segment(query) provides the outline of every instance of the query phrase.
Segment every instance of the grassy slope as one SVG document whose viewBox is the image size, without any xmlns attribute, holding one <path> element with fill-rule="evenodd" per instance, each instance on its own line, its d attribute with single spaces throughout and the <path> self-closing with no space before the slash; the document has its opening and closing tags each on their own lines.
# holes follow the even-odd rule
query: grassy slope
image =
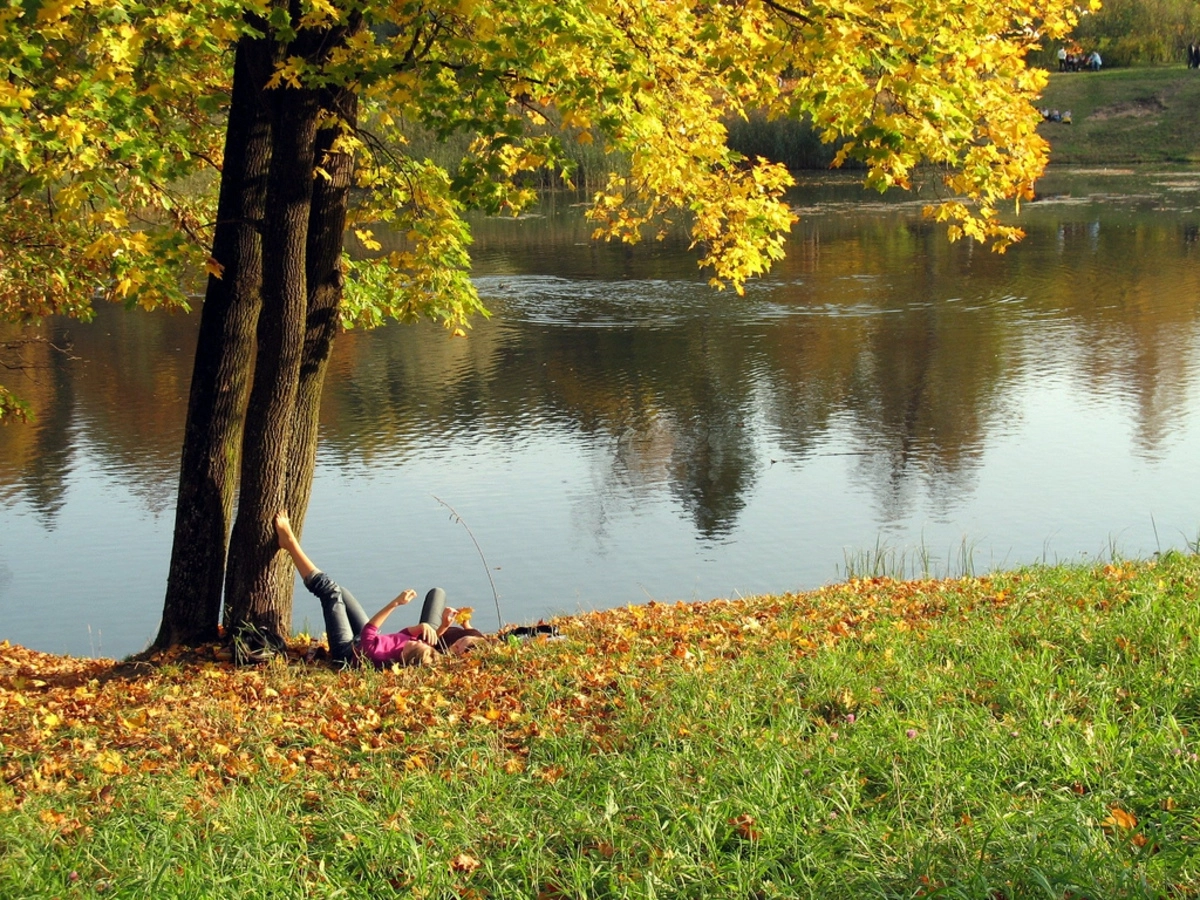
<svg viewBox="0 0 1200 900">
<path fill-rule="evenodd" d="M 1052 73 L 1040 106 L 1073 112 L 1073 125 L 1044 123 L 1038 131 L 1052 143 L 1051 163 L 1097 165 L 1143 162 L 1200 162 L 1200 71 L 1174 66 L 1159 68 L 1114 69 L 1095 73 Z"/>
<path fill-rule="evenodd" d="M 862 579 L 809 594 L 616 610 L 562 622 L 565 640 L 495 650 L 428 670 L 335 672 L 297 662 L 245 670 L 180 656 L 138 674 L 108 663 L 50 657 L 0 645 L 0 897 L 209 897 L 638 898 L 949 897 L 986 899 L 1200 897 L 1200 558 L 1172 553 L 1157 562 L 1034 569 L 982 579 L 914 582 Z"/>
</svg>

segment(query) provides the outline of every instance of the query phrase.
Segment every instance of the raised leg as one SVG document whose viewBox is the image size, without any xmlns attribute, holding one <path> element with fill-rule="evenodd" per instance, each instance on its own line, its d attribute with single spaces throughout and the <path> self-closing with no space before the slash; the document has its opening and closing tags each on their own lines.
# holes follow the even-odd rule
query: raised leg
<svg viewBox="0 0 1200 900">
<path fill-rule="evenodd" d="M 314 570 L 304 582 L 307 589 L 320 599 L 332 659 L 345 664 L 351 663 L 354 659 L 354 641 L 367 620 L 356 599 L 321 570 Z"/>
<path fill-rule="evenodd" d="M 436 631 L 441 627 L 446 598 L 444 591 L 436 587 L 429 590 L 425 598 L 421 614 L 420 623 L 430 625 Z"/>
</svg>

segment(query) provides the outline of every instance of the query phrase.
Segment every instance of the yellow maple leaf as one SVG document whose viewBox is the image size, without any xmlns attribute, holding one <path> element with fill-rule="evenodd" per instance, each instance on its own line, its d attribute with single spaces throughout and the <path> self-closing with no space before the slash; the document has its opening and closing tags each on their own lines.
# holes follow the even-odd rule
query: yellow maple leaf
<svg viewBox="0 0 1200 900">
<path fill-rule="evenodd" d="M 112 750 L 106 750 L 98 753 L 94 759 L 95 764 L 100 771 L 106 774 L 122 774 L 125 770 L 125 766 L 124 761 L 119 752 Z"/>
</svg>

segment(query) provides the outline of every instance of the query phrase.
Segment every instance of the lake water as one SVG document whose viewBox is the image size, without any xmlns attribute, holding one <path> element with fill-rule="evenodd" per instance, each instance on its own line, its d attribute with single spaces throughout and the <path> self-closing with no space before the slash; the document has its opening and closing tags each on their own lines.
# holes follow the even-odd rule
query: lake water
<svg viewBox="0 0 1200 900">
<path fill-rule="evenodd" d="M 487 629 L 497 624 L 491 577 L 508 623 L 597 607 L 809 589 L 881 562 L 889 572 L 953 574 L 1042 561 L 1137 556 L 1195 544 L 1200 528 L 1200 172 L 1160 170 L 1055 171 L 1039 185 L 1044 199 L 1021 210 L 1027 239 L 1004 255 L 945 241 L 942 230 L 921 220 L 917 203 L 881 199 L 835 176 L 809 178 L 794 200 L 800 216 L 782 265 L 740 297 L 711 291 L 680 240 L 629 248 L 594 244 L 571 197 L 549 196 L 536 216 L 478 223 L 475 248 L 477 285 L 495 313 L 462 341 L 434 327 L 392 327 L 340 336 L 324 401 L 318 470 L 303 542 L 312 557 L 373 610 L 405 587 L 441 585 Z M 56 323 L 40 333 L 70 347 L 69 354 L 35 343 L 24 354 L 35 367 L 4 382 L 36 405 L 37 424 L 0 428 L 0 637 L 50 652 L 119 656 L 140 650 L 157 630 L 169 557 L 178 454 L 197 317 L 103 309 L 94 324 Z M 318 605 L 300 590 L 294 627 L 321 630 Z"/>
</svg>

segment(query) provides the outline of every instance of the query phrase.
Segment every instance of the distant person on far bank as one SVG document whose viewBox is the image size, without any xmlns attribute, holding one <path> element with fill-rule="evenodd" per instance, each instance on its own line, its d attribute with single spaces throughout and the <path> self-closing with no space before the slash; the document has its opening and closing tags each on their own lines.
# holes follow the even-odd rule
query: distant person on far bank
<svg viewBox="0 0 1200 900">
<path fill-rule="evenodd" d="M 1097 50 L 1093 50 L 1088 57 L 1087 64 L 1091 71 L 1100 71 L 1102 64 L 1102 60 L 1100 55 Z"/>
</svg>

